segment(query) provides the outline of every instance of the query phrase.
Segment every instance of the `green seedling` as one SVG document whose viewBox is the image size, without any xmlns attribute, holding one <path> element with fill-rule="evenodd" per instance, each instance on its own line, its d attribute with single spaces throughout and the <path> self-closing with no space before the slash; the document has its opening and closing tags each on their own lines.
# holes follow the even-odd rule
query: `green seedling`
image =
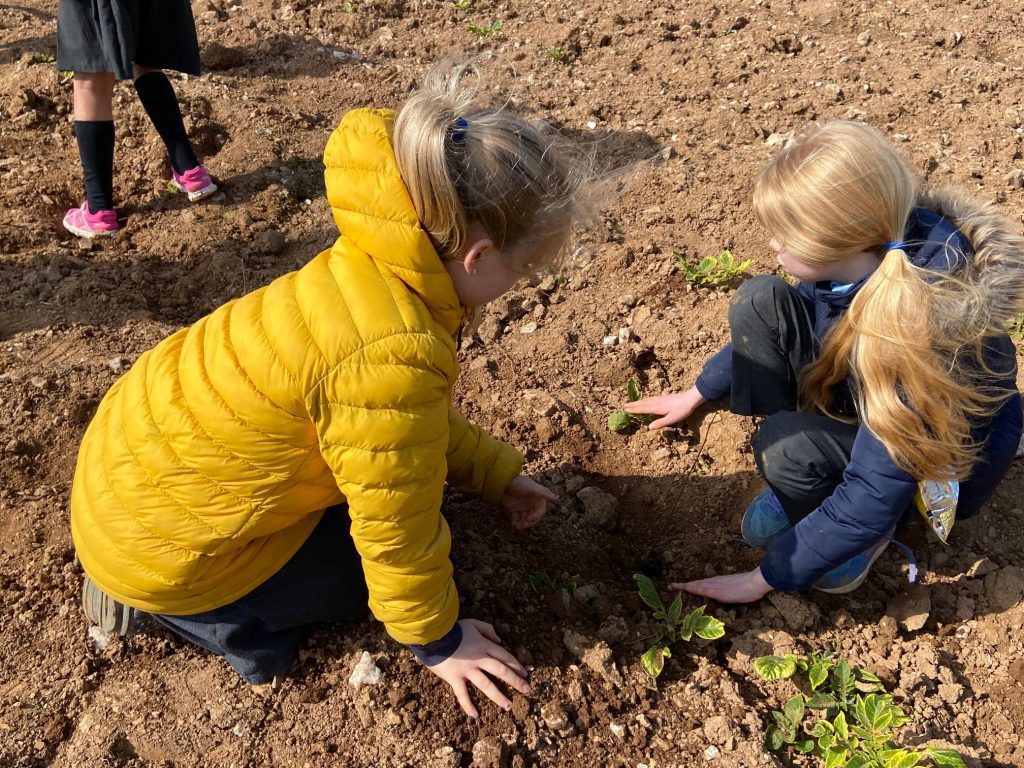
<svg viewBox="0 0 1024 768">
<path fill-rule="evenodd" d="M 1009 336 L 1016 342 L 1024 341 L 1024 315 L 1020 315 L 1014 320 L 1009 322 L 1006 326 L 1006 330 Z"/>
<path fill-rule="evenodd" d="M 638 573 L 633 575 L 641 598 L 652 610 L 655 621 L 659 622 L 653 635 L 651 635 L 652 645 L 640 658 L 645 671 L 651 678 L 656 680 L 663 670 L 666 659 L 671 657 L 671 646 L 679 641 L 690 641 L 694 635 L 710 641 L 724 636 L 724 623 L 711 616 L 705 615 L 705 606 L 700 607 L 683 616 L 682 611 L 682 595 L 678 593 L 669 607 L 665 607 L 651 579 L 643 574 Z"/>
<path fill-rule="evenodd" d="M 346 3 L 342 4 L 341 9 L 342 13 L 351 14 L 356 12 L 357 8 L 356 4 L 351 2 Z"/>
<path fill-rule="evenodd" d="M 565 50 L 558 47 L 554 47 L 545 51 L 546 56 L 556 61 L 562 61 L 569 55 Z"/>
<path fill-rule="evenodd" d="M 896 730 L 912 720 L 885 690 L 879 678 L 864 669 L 851 667 L 847 661 L 832 654 L 813 654 L 801 659 L 794 654 L 761 657 L 754 662 L 755 671 L 764 679 L 771 681 L 797 676 L 805 690 L 787 700 L 782 709 L 771 711 L 774 722 L 766 728 L 765 741 L 767 748 L 778 751 L 787 746 L 798 753 L 815 753 L 823 759 L 822 768 L 912 768 L 927 761 L 938 768 L 964 768 L 964 762 L 955 750 L 930 748 L 916 750 L 899 747 L 892 741 Z M 823 715 L 811 724 L 806 721 L 811 711 L 821 711 Z"/>
<path fill-rule="evenodd" d="M 564 589 L 571 594 L 576 590 L 577 586 L 576 581 L 557 582 L 553 579 L 544 571 L 539 571 L 530 575 L 529 580 L 530 585 L 535 593 L 540 593 L 546 591 L 554 592 L 559 590 Z"/>
<path fill-rule="evenodd" d="M 40 53 L 34 53 L 30 58 L 30 64 L 50 64 L 56 61 L 55 55 Z"/>
<path fill-rule="evenodd" d="M 648 424 L 655 420 L 656 416 L 649 414 L 632 414 L 618 408 L 608 416 L 608 428 L 613 432 L 624 433 L 635 423 Z M 642 393 L 632 376 L 627 382 L 627 402 L 636 402 L 642 398 Z"/>
<path fill-rule="evenodd" d="M 679 269 L 687 281 L 693 284 L 703 286 L 727 284 L 744 273 L 752 265 L 752 260 L 736 262 L 730 251 L 724 251 L 717 257 L 705 257 L 695 266 L 690 264 L 682 253 L 678 251 L 673 251 Z"/>
<path fill-rule="evenodd" d="M 456 9 L 464 11 L 470 9 L 473 3 L 473 0 L 458 0 L 452 4 Z"/>
<path fill-rule="evenodd" d="M 499 19 L 495 19 L 490 26 L 482 27 L 472 22 L 468 23 L 466 27 L 468 31 L 482 38 L 486 37 L 495 36 L 500 33 L 503 27 L 503 21 Z"/>
</svg>

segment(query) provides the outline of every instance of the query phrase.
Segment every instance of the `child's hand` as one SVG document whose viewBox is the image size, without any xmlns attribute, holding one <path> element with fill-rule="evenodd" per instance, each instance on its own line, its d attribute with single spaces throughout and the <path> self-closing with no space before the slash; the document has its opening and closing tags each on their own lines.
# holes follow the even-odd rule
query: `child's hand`
<svg viewBox="0 0 1024 768">
<path fill-rule="evenodd" d="M 548 489 L 529 478 L 519 475 L 509 484 L 501 501 L 501 505 L 508 513 L 513 527 L 520 531 L 534 526 L 541 520 L 546 512 L 548 502 L 554 502 L 558 500 L 558 496 Z"/>
<path fill-rule="evenodd" d="M 525 695 L 531 691 L 526 679 L 527 670 L 510 652 L 500 645 L 500 640 L 490 624 L 472 619 L 459 620 L 462 631 L 462 641 L 454 653 L 446 660 L 428 668 L 451 686 L 460 705 L 469 717 L 477 719 L 478 713 L 470 697 L 467 683 L 471 682 L 496 704 L 506 710 L 511 709 L 511 701 L 495 683 L 492 676 Z"/>
<path fill-rule="evenodd" d="M 659 429 L 679 423 L 688 418 L 695 409 L 705 401 L 695 386 L 684 392 L 645 398 L 624 405 L 624 409 L 627 413 L 640 414 L 655 414 L 662 417 L 649 424 L 648 429 L 653 430 Z"/>
<path fill-rule="evenodd" d="M 749 572 L 715 577 L 684 583 L 674 583 L 670 585 L 672 589 L 706 597 L 725 603 L 749 603 L 758 601 L 768 593 L 772 591 L 772 587 L 766 582 L 759 567 Z"/>
</svg>

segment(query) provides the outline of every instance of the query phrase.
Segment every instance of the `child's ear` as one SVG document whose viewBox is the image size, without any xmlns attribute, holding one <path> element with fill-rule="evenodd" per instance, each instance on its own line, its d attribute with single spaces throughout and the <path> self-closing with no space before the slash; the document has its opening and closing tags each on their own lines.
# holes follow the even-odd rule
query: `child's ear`
<svg viewBox="0 0 1024 768">
<path fill-rule="evenodd" d="M 494 244 L 490 237 L 483 235 L 472 237 L 464 253 L 462 262 L 466 272 L 471 275 L 476 273 L 480 260 L 490 251 L 494 249 Z"/>
</svg>

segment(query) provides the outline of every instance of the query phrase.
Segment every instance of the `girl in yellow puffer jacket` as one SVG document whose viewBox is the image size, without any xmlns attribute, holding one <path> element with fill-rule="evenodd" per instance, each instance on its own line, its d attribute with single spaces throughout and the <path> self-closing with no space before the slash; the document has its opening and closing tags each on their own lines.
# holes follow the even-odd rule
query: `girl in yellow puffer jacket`
<svg viewBox="0 0 1024 768">
<path fill-rule="evenodd" d="M 502 646 L 490 624 L 458 617 L 458 598 L 451 574 L 449 529 L 440 511 L 445 482 L 507 509 L 516 528 L 532 527 L 556 496 L 519 473 L 524 460 L 516 450 L 479 430 L 450 406 L 458 368 L 456 337 L 472 310 L 507 292 L 522 276 L 560 252 L 586 208 L 578 162 L 546 131 L 507 112 L 478 106 L 464 78 L 471 64 L 437 69 L 399 111 L 355 110 L 345 116 L 325 150 L 327 197 L 340 232 L 335 244 L 301 269 L 224 306 L 146 352 L 105 396 L 82 441 L 71 498 L 72 535 L 85 573 L 85 613 L 106 629 L 128 630 L 133 615 L 143 611 L 192 642 L 221 655 L 250 683 L 262 684 L 287 670 L 312 625 L 358 616 L 367 604 L 386 629 L 451 686 L 467 715 L 477 716 L 467 688 L 470 682 L 505 709 L 511 704 L 495 680 L 526 693 L 525 668 Z"/>
</svg>

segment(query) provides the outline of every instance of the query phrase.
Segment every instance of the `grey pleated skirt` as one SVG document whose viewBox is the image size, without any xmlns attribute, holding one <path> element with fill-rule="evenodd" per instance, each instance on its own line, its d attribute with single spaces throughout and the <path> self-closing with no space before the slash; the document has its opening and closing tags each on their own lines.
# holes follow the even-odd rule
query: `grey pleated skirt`
<svg viewBox="0 0 1024 768">
<path fill-rule="evenodd" d="M 144 67 L 173 70 L 198 75 L 201 70 L 200 56 L 195 24 L 189 0 L 59 0 L 57 19 L 57 65 L 59 69 L 86 73 L 113 72 L 118 79 L 132 79 L 133 63 Z"/>
</svg>

